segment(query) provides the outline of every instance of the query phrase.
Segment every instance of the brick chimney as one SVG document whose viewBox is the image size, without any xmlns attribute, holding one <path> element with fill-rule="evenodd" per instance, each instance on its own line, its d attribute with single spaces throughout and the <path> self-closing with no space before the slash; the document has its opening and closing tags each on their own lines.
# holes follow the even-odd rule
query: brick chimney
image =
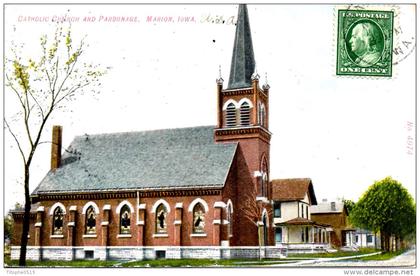
<svg viewBox="0 0 420 276">
<path fill-rule="evenodd" d="M 62 142 L 62 126 L 53 126 L 52 135 L 51 157 L 51 170 L 54 170 L 60 167 L 61 158 Z"/>
</svg>

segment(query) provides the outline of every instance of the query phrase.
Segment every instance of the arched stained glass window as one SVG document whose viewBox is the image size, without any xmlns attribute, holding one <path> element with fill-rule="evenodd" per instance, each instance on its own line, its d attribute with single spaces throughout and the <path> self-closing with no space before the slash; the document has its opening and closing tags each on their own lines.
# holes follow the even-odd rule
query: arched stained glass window
<svg viewBox="0 0 420 276">
<path fill-rule="evenodd" d="M 198 203 L 194 206 L 193 211 L 193 233 L 203 233 L 206 231 L 204 230 L 205 224 L 205 210 L 202 204 L 200 203 Z"/>
<path fill-rule="evenodd" d="M 95 210 L 93 206 L 91 206 L 86 210 L 85 219 L 85 233 L 88 234 L 96 234 L 96 215 Z"/>
<path fill-rule="evenodd" d="M 57 207 L 54 209 L 53 216 L 53 235 L 62 235 L 63 233 L 63 227 L 64 215 L 63 211 L 61 207 Z"/>
<path fill-rule="evenodd" d="M 166 208 L 164 204 L 162 203 L 157 207 L 156 212 L 156 219 L 155 217 L 156 225 L 156 233 L 167 233 L 167 225 L 166 221 L 167 213 L 168 213 Z"/>
<path fill-rule="evenodd" d="M 130 209 L 128 205 L 125 205 L 121 208 L 120 213 L 120 234 L 130 234 L 131 232 L 131 214 Z"/>
</svg>

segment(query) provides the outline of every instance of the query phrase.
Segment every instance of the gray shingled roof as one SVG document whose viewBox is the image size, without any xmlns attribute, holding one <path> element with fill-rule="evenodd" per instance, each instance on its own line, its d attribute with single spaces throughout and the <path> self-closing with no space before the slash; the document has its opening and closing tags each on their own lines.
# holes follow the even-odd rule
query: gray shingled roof
<svg viewBox="0 0 420 276">
<path fill-rule="evenodd" d="M 324 202 L 322 203 L 317 204 L 319 205 L 314 205 L 310 206 L 310 210 L 311 214 L 328 213 L 339 213 L 343 212 L 344 207 L 344 203 L 340 202 L 335 202 L 335 209 L 332 209 L 331 202 Z"/>
<path fill-rule="evenodd" d="M 53 192 L 60 192 L 109 190 L 186 188 L 223 187 L 236 151 L 237 143 L 215 144 L 213 137 L 214 126 L 207 126 L 177 129 L 169 129 L 150 131 L 77 136 L 63 155 L 61 167 L 53 172 L 49 172 L 32 194 L 37 194 Z"/>
<path fill-rule="evenodd" d="M 252 82 L 251 78 L 255 70 L 255 60 L 254 56 L 251 32 L 247 8 L 246 4 L 240 4 L 238 10 L 238 18 L 237 23 L 233 50 L 231 63 L 230 76 L 228 85 L 228 89 L 234 89 L 248 87 L 252 86 Z"/>
</svg>

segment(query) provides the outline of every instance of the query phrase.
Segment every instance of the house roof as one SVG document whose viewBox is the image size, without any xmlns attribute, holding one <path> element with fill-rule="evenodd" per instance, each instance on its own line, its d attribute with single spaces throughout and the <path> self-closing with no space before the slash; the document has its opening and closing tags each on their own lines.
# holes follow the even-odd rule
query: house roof
<svg viewBox="0 0 420 276">
<path fill-rule="evenodd" d="M 347 212 L 344 206 L 344 203 L 340 202 L 323 202 L 318 205 L 314 205 L 310 206 L 310 210 L 311 214 L 328 214 L 341 213 L 344 211 L 346 211 Z"/>
<path fill-rule="evenodd" d="M 331 225 L 318 223 L 317 222 L 310 220 L 306 218 L 295 218 L 290 220 L 289 220 L 282 223 L 278 223 L 278 225 L 315 225 L 324 227 L 328 227 Z"/>
<path fill-rule="evenodd" d="M 24 206 L 20 206 L 17 208 L 15 208 L 9 211 L 11 213 L 16 213 L 14 214 L 22 213 L 23 215 L 24 211 L 25 213 Z M 37 210 L 40 205 L 39 201 L 38 203 L 35 203 L 31 204 L 30 214 L 31 213 L 36 213 Z"/>
<path fill-rule="evenodd" d="M 276 179 L 271 181 L 272 188 L 273 194 L 273 200 L 282 201 L 292 201 L 303 200 L 308 192 L 311 204 L 317 204 L 317 202 L 311 178 L 292 178 L 290 179 Z"/>
<path fill-rule="evenodd" d="M 98 191 L 141 189 L 148 189 L 219 188 L 223 187 L 237 148 L 237 143 L 216 144 L 213 139 L 214 126 L 206 126 L 176 129 L 168 129 L 148 131 L 77 136 L 63 154 L 60 168 L 49 172 L 32 194 L 63 192 Z"/>
</svg>

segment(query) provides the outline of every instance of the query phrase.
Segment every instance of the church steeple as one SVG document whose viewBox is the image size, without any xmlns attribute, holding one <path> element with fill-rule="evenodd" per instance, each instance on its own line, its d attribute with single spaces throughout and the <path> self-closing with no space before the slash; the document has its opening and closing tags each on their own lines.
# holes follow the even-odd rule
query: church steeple
<svg viewBox="0 0 420 276">
<path fill-rule="evenodd" d="M 230 79 L 229 77 L 228 89 L 232 89 L 248 87 L 252 87 L 252 82 L 251 77 L 255 70 L 255 62 L 250 27 L 247 8 L 245 4 L 239 4 L 238 15 L 233 51 L 231 64 Z"/>
<path fill-rule="evenodd" d="M 223 89 L 223 82 L 219 68 L 219 78 L 216 80 L 217 84 L 217 102 L 218 112 L 217 129 L 240 129 L 248 131 L 262 132 L 265 140 L 269 141 L 271 135 L 268 129 L 269 87 L 267 84 L 260 88 L 259 83 L 259 76 L 256 70 L 256 63 L 254 57 L 249 18 L 246 4 L 240 4 L 238 10 L 238 18 L 236 28 L 228 88 Z M 222 132 L 216 131 L 216 140 L 229 139 L 234 137 L 222 137 Z M 241 137 L 246 132 L 241 131 Z"/>
<path fill-rule="evenodd" d="M 250 198 L 254 198 L 269 210 L 270 206 L 266 204 L 271 198 L 271 191 L 269 187 L 270 157 L 270 145 L 271 133 L 269 129 L 269 87 L 267 83 L 261 88 L 260 83 L 260 78 L 256 70 L 249 19 L 246 5 L 239 5 L 238 15 L 228 87 L 223 89 L 223 80 L 219 70 L 219 77 L 216 81 L 217 85 L 217 124 L 214 130 L 214 140 L 218 143 L 238 143 L 238 149 L 236 153 L 235 170 L 237 178 L 231 192 L 236 195 L 236 205 L 239 210 L 244 210 L 250 207 L 246 203 Z M 248 237 L 250 229 L 245 222 L 237 231 L 238 237 Z M 248 240 L 240 238 L 234 245 L 249 245 Z"/>
</svg>

